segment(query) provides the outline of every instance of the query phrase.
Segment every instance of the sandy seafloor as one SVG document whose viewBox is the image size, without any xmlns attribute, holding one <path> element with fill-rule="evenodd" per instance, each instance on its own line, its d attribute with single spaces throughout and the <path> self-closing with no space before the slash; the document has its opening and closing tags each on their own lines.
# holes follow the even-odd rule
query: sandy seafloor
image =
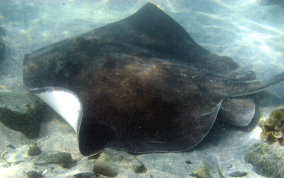
<svg viewBox="0 0 284 178">
<path fill-rule="evenodd" d="M 197 43 L 217 54 L 230 56 L 234 59 L 245 69 L 256 71 L 258 79 L 266 79 L 276 74 L 284 71 L 284 8 L 277 5 L 265 5 L 256 0 L 152 0 L 156 4 L 185 28 Z M 57 41 L 82 33 L 128 16 L 136 11 L 148 1 L 141 0 L 22 0 L 1 0 L 0 7 L 0 25 L 5 29 L 6 33 L 4 40 L 9 49 L 8 59 L 4 61 L 2 69 L 5 75 L 0 78 L 1 85 L 21 85 L 22 63 L 24 54 Z M 147 174 L 152 174 L 154 178 L 159 177 L 189 177 L 190 171 L 190 165 L 184 164 L 185 160 L 198 160 L 198 152 L 213 155 L 226 174 L 228 165 L 232 165 L 229 171 L 247 171 L 249 177 L 262 177 L 252 172 L 252 166 L 244 161 L 244 155 L 250 146 L 259 141 L 259 129 L 257 128 L 250 132 L 230 128 L 223 131 L 206 139 L 194 150 L 181 153 L 142 154 L 137 156 L 145 165 L 148 170 Z M 64 151 L 71 152 L 74 158 L 80 158 L 81 156 L 77 147 L 76 135 L 66 123 L 56 117 L 42 124 L 41 136 L 37 142 L 42 149 L 48 151 Z M 7 168 L 0 167 L 0 177 L 19 177 L 29 163 Z M 274 94 L 280 98 L 284 99 L 284 83 L 268 89 Z M 67 177 L 79 172 L 85 172 L 76 168 L 70 170 L 63 170 L 56 175 L 52 177 Z M 261 109 L 261 117 L 267 118 L 273 107 Z M 6 143 L 9 138 L 2 128 L 0 139 L 1 144 Z"/>
</svg>

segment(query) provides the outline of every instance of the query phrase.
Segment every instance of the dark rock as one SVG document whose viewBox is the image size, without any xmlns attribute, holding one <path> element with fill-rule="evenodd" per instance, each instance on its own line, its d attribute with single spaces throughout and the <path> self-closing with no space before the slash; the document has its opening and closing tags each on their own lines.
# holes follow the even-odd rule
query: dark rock
<svg viewBox="0 0 284 178">
<path fill-rule="evenodd" d="M 147 171 L 146 170 L 145 166 L 140 162 L 139 165 L 136 164 L 133 168 L 134 172 L 137 174 L 143 173 Z M 141 163 L 141 166 L 140 164 Z"/>
<path fill-rule="evenodd" d="M 96 173 L 91 172 L 82 172 L 84 173 L 79 173 L 74 175 L 75 178 L 96 178 L 99 177 L 94 174 Z"/>
<path fill-rule="evenodd" d="M 26 174 L 28 178 L 42 178 L 43 177 L 42 174 L 36 171 L 30 171 L 26 173 Z"/>
<path fill-rule="evenodd" d="M 21 132 L 29 138 L 35 138 L 38 136 L 40 129 L 41 117 L 43 113 L 44 107 L 36 98 L 27 91 L 23 89 L 17 90 L 0 91 L 0 121 L 5 125 L 11 129 Z"/>
<path fill-rule="evenodd" d="M 16 147 L 11 144 L 8 144 L 7 147 L 12 149 L 16 149 Z"/>
<path fill-rule="evenodd" d="M 128 169 L 130 169 L 136 173 L 137 174 L 141 173 L 146 172 L 146 169 L 142 162 L 139 160 L 134 156 L 125 152 L 116 150 L 110 149 L 107 148 L 102 152 L 98 156 L 94 157 L 94 166 L 93 171 L 97 174 L 103 175 L 106 176 L 113 177 L 118 175 L 120 171 Z"/>
<path fill-rule="evenodd" d="M 247 172 L 239 171 L 233 171 L 235 172 L 230 172 L 229 175 L 231 177 L 243 177 L 247 175 Z"/>
<path fill-rule="evenodd" d="M 253 165 L 253 168 L 256 173 L 261 174 L 261 175 L 273 178 L 277 178 L 284 177 L 284 161 L 283 157 L 284 153 L 284 147 L 277 144 L 273 144 L 271 145 L 264 143 L 257 143 L 251 147 L 248 153 L 245 157 L 245 160 L 249 163 Z"/>
<path fill-rule="evenodd" d="M 41 150 L 38 146 L 38 145 L 34 143 L 35 144 L 31 144 L 29 145 L 28 156 L 35 156 L 41 154 L 42 151 Z"/>
<path fill-rule="evenodd" d="M 186 164 L 191 164 L 193 163 L 189 160 L 185 161 Z"/>
<path fill-rule="evenodd" d="M 34 163 L 35 165 L 40 166 L 51 164 L 59 164 L 63 167 L 66 168 L 70 168 L 72 166 L 73 162 L 72 157 L 70 153 L 62 152 L 56 152 L 54 153 L 43 153 L 37 157 L 37 158 Z"/>
</svg>

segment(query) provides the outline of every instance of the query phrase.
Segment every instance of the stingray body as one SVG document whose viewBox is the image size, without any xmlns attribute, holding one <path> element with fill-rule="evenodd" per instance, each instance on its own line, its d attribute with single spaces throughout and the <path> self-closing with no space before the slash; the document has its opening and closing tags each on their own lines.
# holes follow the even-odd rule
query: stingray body
<svg viewBox="0 0 284 178">
<path fill-rule="evenodd" d="M 85 156 L 99 151 L 105 147 L 110 147 L 122 149 L 135 153 L 148 152 L 178 151 L 190 149 L 199 143 L 207 134 L 215 121 L 224 100 L 231 106 L 239 100 L 244 101 L 240 96 L 245 96 L 283 80 L 283 73 L 266 82 L 254 81 L 254 72 L 242 73 L 237 72 L 239 66 L 231 58 L 218 56 L 199 46 L 180 25 L 153 4 L 149 3 L 134 14 L 122 20 L 99 28 L 87 33 L 68 39 L 38 50 L 25 56 L 23 77 L 25 85 L 35 94 L 49 105 L 56 111 L 74 128 L 78 135 L 80 152 Z M 250 101 L 250 106 L 254 106 L 254 102 Z"/>
</svg>

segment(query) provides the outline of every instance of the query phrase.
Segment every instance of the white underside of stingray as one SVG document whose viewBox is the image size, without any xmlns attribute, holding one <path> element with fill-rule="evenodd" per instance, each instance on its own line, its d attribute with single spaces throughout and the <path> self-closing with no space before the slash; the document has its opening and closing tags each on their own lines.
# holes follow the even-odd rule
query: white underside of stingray
<svg viewBox="0 0 284 178">
<path fill-rule="evenodd" d="M 37 97 L 38 97 L 43 101 L 55 111 L 74 129 L 76 133 L 78 133 L 82 117 L 82 105 L 80 101 L 76 95 L 73 92 L 63 88 L 57 88 L 49 87 L 47 88 L 42 88 L 38 90 L 36 89 L 34 90 Z"/>
</svg>

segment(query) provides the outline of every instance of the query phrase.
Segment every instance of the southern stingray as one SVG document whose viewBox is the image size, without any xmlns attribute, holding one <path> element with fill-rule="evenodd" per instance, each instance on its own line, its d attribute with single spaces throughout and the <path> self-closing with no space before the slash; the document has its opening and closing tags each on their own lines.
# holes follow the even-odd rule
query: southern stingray
<svg viewBox="0 0 284 178">
<path fill-rule="evenodd" d="M 254 115 L 254 102 L 248 96 L 278 82 L 284 80 L 284 74 L 282 73 L 266 81 L 257 81 L 253 72 L 241 72 L 237 63 L 232 58 L 216 55 L 197 44 L 181 26 L 155 5 L 148 3 L 132 15 L 122 20 L 112 23 L 75 37 L 67 39 L 43 48 L 26 55 L 24 61 L 23 80 L 28 89 L 44 101 L 68 122 L 77 132 L 80 150 L 83 155 L 88 155 L 99 151 L 106 147 L 111 147 L 126 150 L 133 153 L 150 152 L 178 151 L 187 150 L 198 144 L 208 133 L 216 119 L 219 111 L 223 112 L 234 125 L 246 126 Z M 242 115 L 235 114 L 239 108 Z"/>
</svg>

